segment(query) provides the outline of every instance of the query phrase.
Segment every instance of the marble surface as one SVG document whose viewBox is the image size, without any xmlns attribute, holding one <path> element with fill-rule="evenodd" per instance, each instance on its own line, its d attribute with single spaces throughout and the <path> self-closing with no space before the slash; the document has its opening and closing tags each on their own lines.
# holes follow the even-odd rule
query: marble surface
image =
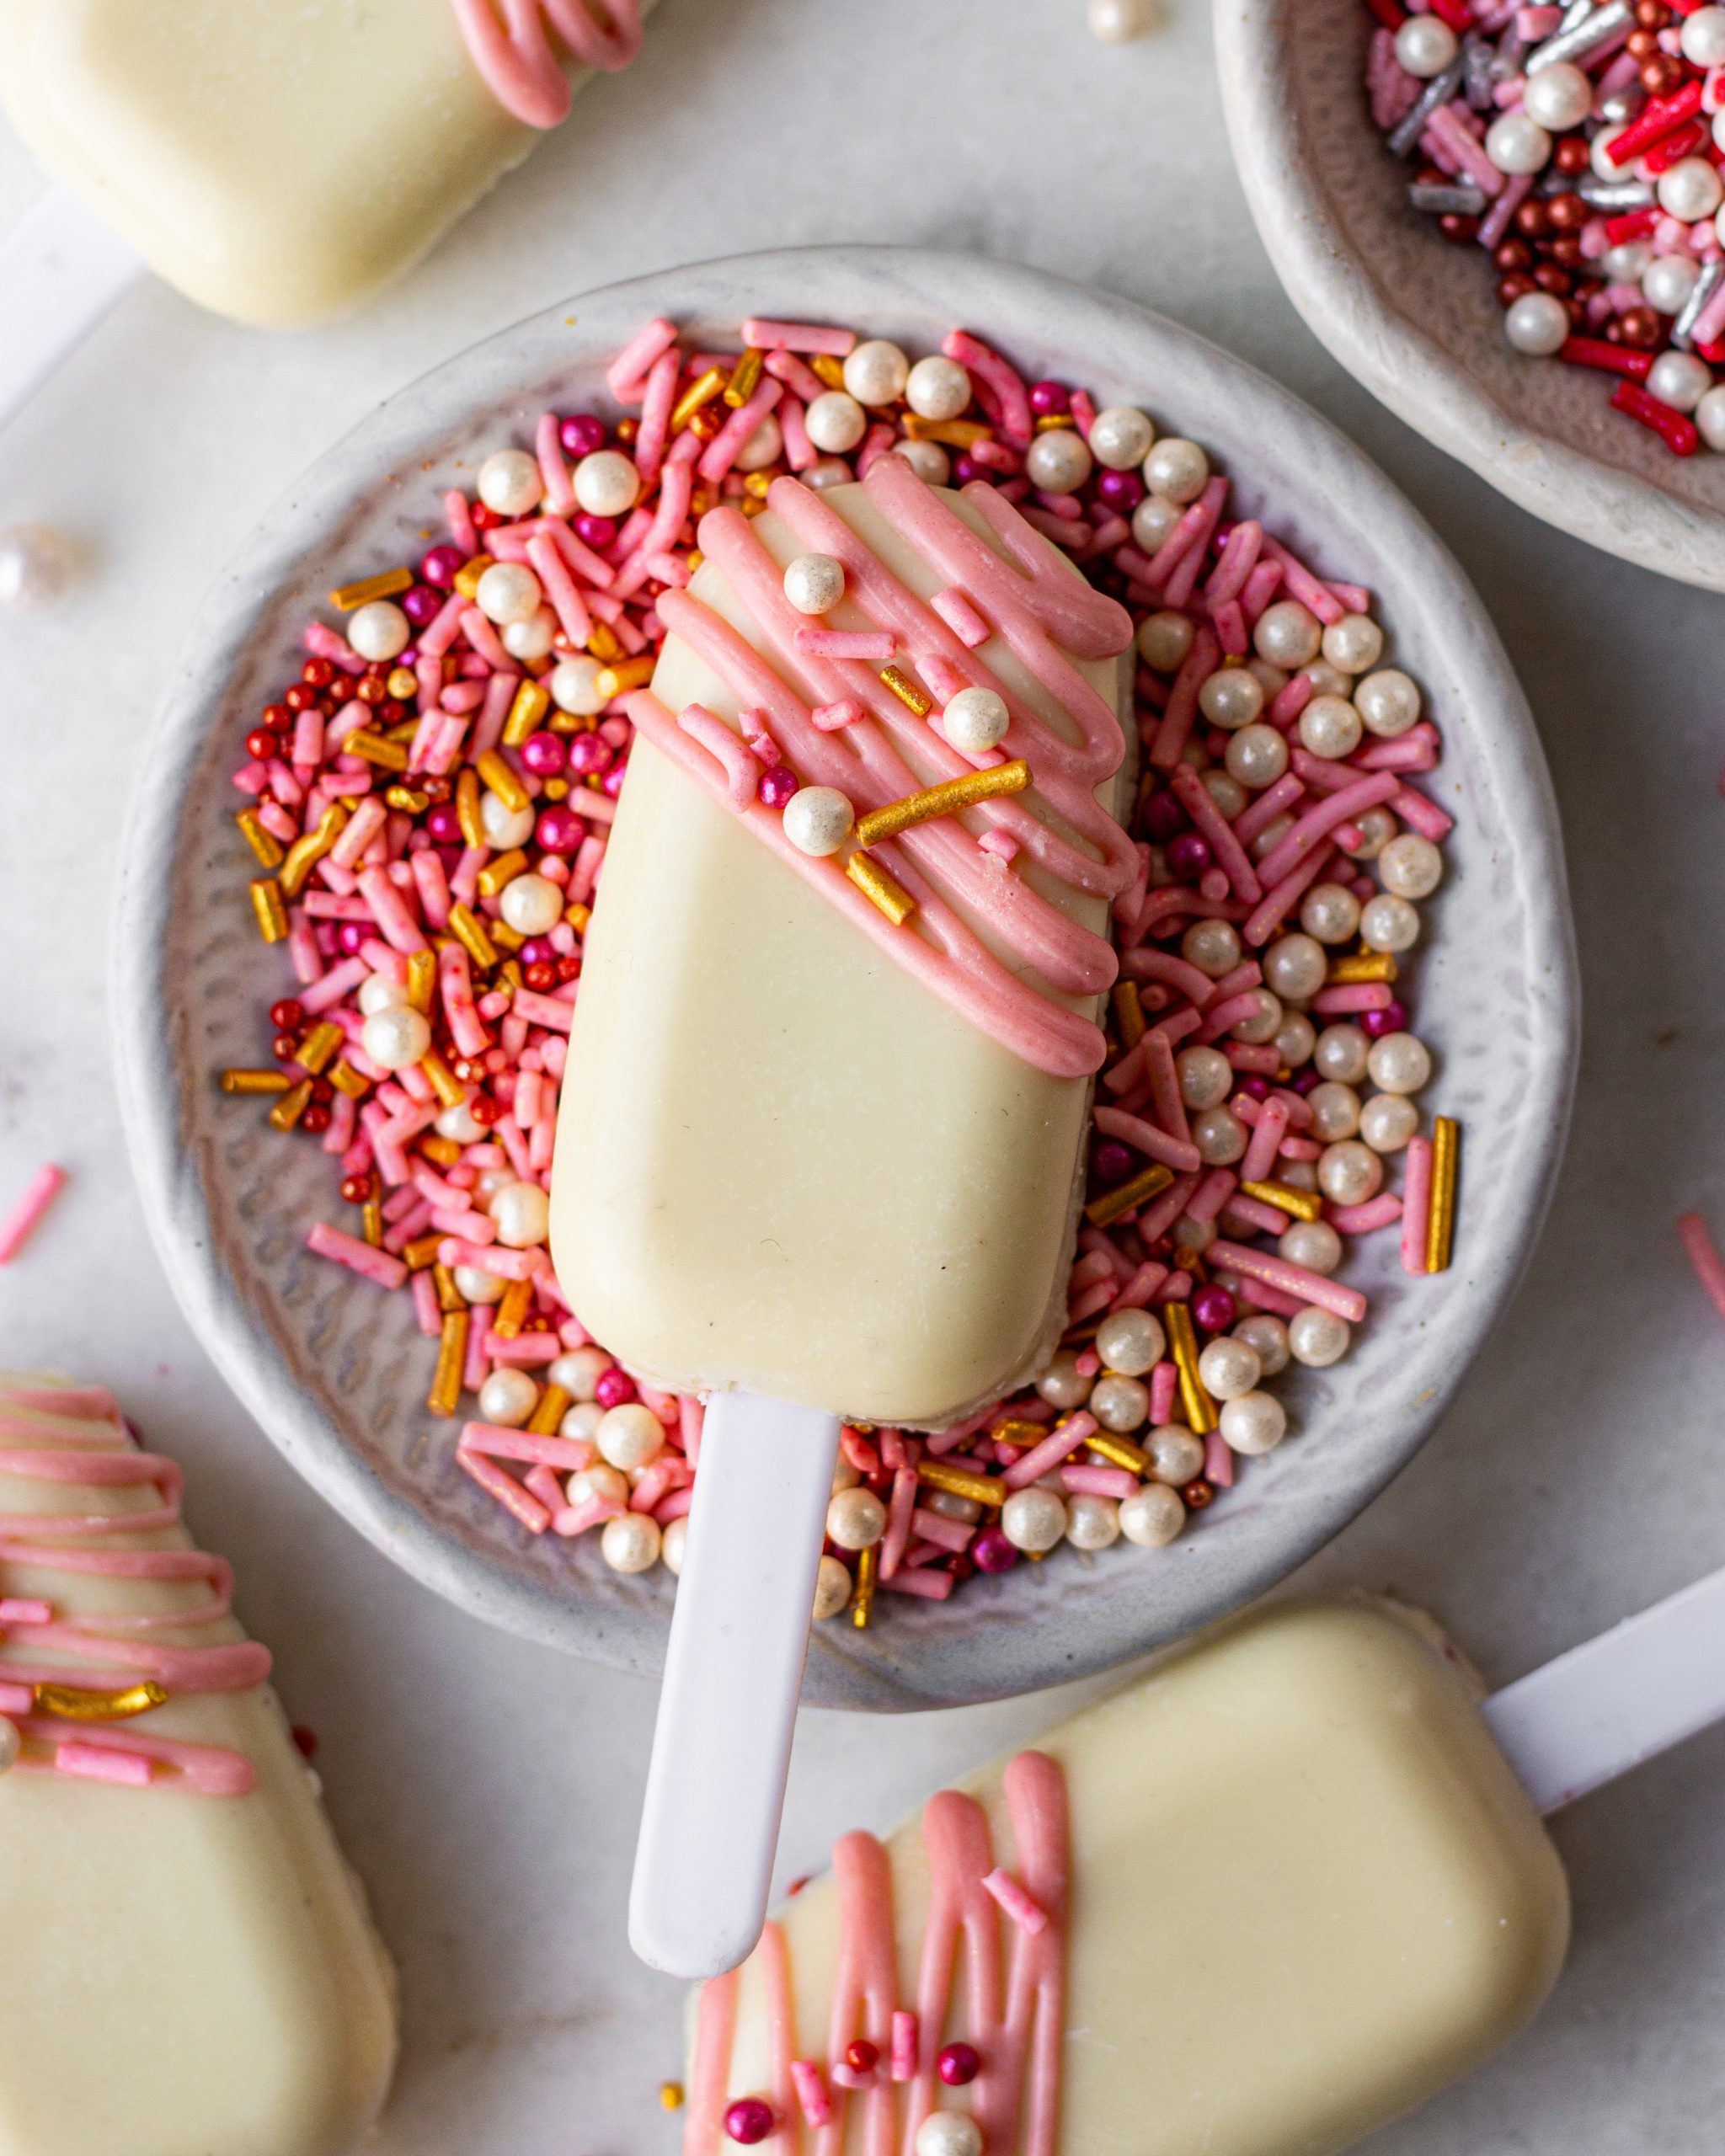
<svg viewBox="0 0 1725 2156">
<path fill-rule="evenodd" d="M 1684 1268 L 1670 1219 L 1697 1203 L 1725 1230 L 1725 1158 L 1701 1128 L 1722 1036 L 1714 922 L 1725 896 L 1718 601 L 1623 568 L 1529 520 L 1384 415 L 1322 355 L 1279 294 L 1226 163 L 1203 7 L 1180 0 L 1160 34 L 1125 49 L 1092 43 L 1077 0 L 874 0 L 865 24 L 880 89 L 857 93 L 858 11 L 836 0 L 666 0 L 641 66 L 588 94 L 574 124 L 493 196 L 409 286 L 357 323 L 278 341 L 209 321 L 159 287 L 136 292 L 0 444 L 0 519 L 56 522 L 88 550 L 78 592 L 54 615 L 0 620 L 0 937 L 8 992 L 0 1027 L 0 1193 L 54 1155 L 76 1178 L 22 1262 L 0 1277 L 0 1357 L 58 1363 L 111 1385 L 190 1470 L 193 1524 L 239 1563 L 245 1615 L 277 1647 L 280 1684 L 296 1717 L 318 1726 L 332 1808 L 403 1967 L 408 2041 L 398 2093 L 377 2144 L 384 2156 L 645 2156 L 675 2146 L 654 2088 L 679 2063 L 678 1988 L 632 1964 L 622 1940 L 628 1859 L 653 1705 L 648 1687 L 489 1631 L 427 1597 L 321 1507 L 248 1424 L 186 1335 L 149 1251 L 118 1134 L 105 1027 L 110 865 L 139 736 L 195 604 L 227 555 L 294 472 L 392 388 L 480 335 L 585 284 L 744 248 L 854 238 L 977 247 L 1080 276 L 1167 309 L 1263 365 L 1338 420 L 1422 505 L 1493 606 L 1541 726 L 1565 816 L 1589 1011 L 1569 1165 L 1532 1273 L 1442 1433 L 1306 1577 L 1393 1590 L 1435 1608 L 1493 1680 L 1503 1678 L 1725 1560 L 1725 1462 L 1717 1408 L 1725 1337 Z M 1542 2021 L 1496 2063 L 1371 2144 L 1375 2156 L 1514 2148 L 1519 2156 L 1697 2156 L 1717 2147 L 1725 2068 L 1713 2005 L 1725 1981 L 1725 1732 L 1715 1732 L 1557 1820 L 1578 1912 L 1572 1964 Z M 1071 1694 L 892 1722 L 807 1715 L 793 1776 L 781 1872 L 808 1869 L 846 1824 L 885 1822 L 937 1780 L 1063 1712 Z M 19 150 L 0 136 L 0 224 L 40 185 Z M 677 168 L 651 132 L 675 111 Z"/>
</svg>

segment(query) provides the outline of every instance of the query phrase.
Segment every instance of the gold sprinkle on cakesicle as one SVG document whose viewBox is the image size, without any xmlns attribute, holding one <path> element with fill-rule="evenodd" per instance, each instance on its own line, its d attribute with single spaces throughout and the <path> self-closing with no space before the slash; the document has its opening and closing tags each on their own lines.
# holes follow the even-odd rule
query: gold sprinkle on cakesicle
<svg viewBox="0 0 1725 2156">
<path fill-rule="evenodd" d="M 515 693 L 501 736 L 505 746 L 519 747 L 537 729 L 551 701 L 547 689 L 537 680 L 524 677 Z"/>
<path fill-rule="evenodd" d="M 727 378 L 720 368 L 714 366 L 708 369 L 691 384 L 674 406 L 670 417 L 670 430 L 675 433 L 686 428 L 697 410 L 723 393 Z"/>
<path fill-rule="evenodd" d="M 864 814 L 857 823 L 856 835 L 860 845 L 870 846 L 921 823 L 985 801 L 1022 792 L 1030 785 L 1030 769 L 1024 759 L 1017 759 L 931 786 Z"/>
<path fill-rule="evenodd" d="M 744 351 L 733 371 L 724 391 L 724 400 L 730 408 L 740 408 L 745 404 L 758 386 L 762 374 L 765 355 L 762 350 L 751 347 Z"/>
<path fill-rule="evenodd" d="M 862 852 L 853 853 L 846 864 L 845 874 L 895 926 L 903 925 L 916 910 L 916 902 L 889 873 Z"/>
<path fill-rule="evenodd" d="M 933 708 L 932 700 L 925 691 L 898 666 L 889 664 L 880 670 L 879 678 L 917 718 L 927 718 Z"/>
<path fill-rule="evenodd" d="M 61 1719 L 92 1723 L 104 1723 L 131 1719 L 166 1703 L 169 1696 L 166 1689 L 154 1680 L 146 1679 L 120 1689 L 95 1689 L 51 1682 L 38 1683 L 34 1688 L 35 1705 L 40 1712 Z"/>
</svg>

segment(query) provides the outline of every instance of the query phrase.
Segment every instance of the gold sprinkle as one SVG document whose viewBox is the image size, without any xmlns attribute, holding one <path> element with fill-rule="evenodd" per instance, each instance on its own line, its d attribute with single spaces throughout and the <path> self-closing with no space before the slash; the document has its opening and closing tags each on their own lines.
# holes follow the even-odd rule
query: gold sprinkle
<svg viewBox="0 0 1725 2156">
<path fill-rule="evenodd" d="M 387 788 L 384 796 L 386 805 L 397 811 L 414 815 L 420 814 L 430 805 L 430 794 L 402 784 Z"/>
<path fill-rule="evenodd" d="M 431 1270 L 440 1310 L 445 1316 L 464 1312 L 467 1307 L 454 1282 L 452 1271 L 440 1262 L 433 1264 Z"/>
<path fill-rule="evenodd" d="M 1010 1418 L 993 1427 L 988 1433 L 994 1441 L 1018 1445 L 1027 1445 L 1039 1442 L 1049 1433 L 1039 1423 L 1017 1418 Z"/>
<path fill-rule="evenodd" d="M 225 1093 L 250 1096 L 270 1096 L 287 1091 L 291 1082 L 282 1070 L 270 1069 L 230 1068 L 222 1071 L 220 1076 L 221 1090 Z"/>
<path fill-rule="evenodd" d="M 919 718 L 927 717 L 933 708 L 932 700 L 921 686 L 895 665 L 889 664 L 880 670 L 879 679 Z"/>
<path fill-rule="evenodd" d="M 312 1098 L 313 1080 L 307 1078 L 293 1086 L 280 1097 L 270 1112 L 268 1119 L 272 1127 L 281 1132 L 290 1131 L 296 1127 Z"/>
<path fill-rule="evenodd" d="M 1192 1315 L 1188 1304 L 1178 1301 L 1162 1306 L 1162 1315 L 1178 1378 L 1179 1389 L 1188 1426 L 1196 1435 L 1204 1436 L 1217 1428 L 1218 1417 L 1215 1405 L 1198 1372 L 1199 1352 Z"/>
<path fill-rule="evenodd" d="M 334 589 L 328 594 L 330 605 L 338 611 L 349 613 L 377 600 L 388 599 L 411 588 L 414 579 L 407 568 L 398 568 Z"/>
<path fill-rule="evenodd" d="M 465 1088 L 453 1075 L 441 1054 L 433 1048 L 420 1060 L 419 1067 L 430 1082 L 441 1105 L 446 1108 L 459 1107 L 467 1098 Z"/>
<path fill-rule="evenodd" d="M 747 483 L 745 479 L 745 491 L 740 503 L 741 510 L 746 519 L 752 519 L 765 512 L 766 506 L 765 499 L 758 494 L 751 494 L 747 490 Z"/>
<path fill-rule="evenodd" d="M 410 1006 L 424 1014 L 430 1011 L 436 976 L 435 953 L 428 949 L 420 949 L 409 954 L 407 960 L 407 991 Z"/>
<path fill-rule="evenodd" d="M 491 1327 L 500 1337 L 518 1337 L 531 1306 L 535 1290 L 534 1281 L 529 1279 L 510 1282 L 495 1307 Z"/>
<path fill-rule="evenodd" d="M 392 743 L 410 744 L 416 736 L 419 723 L 418 718 L 409 717 L 388 728 L 382 737 Z"/>
<path fill-rule="evenodd" d="M 1399 969 L 1394 953 L 1364 951 L 1330 959 L 1326 978 L 1326 986 L 1381 983 L 1392 984 L 1397 979 Z"/>
<path fill-rule="evenodd" d="M 660 2084 L 659 2099 L 661 2108 L 667 2111 L 674 2111 L 682 2107 L 685 2101 L 685 2092 L 682 2084 L 674 2080 L 666 2080 Z"/>
<path fill-rule="evenodd" d="M 762 469 L 746 473 L 743 482 L 745 496 L 764 502 L 777 475 L 771 469 Z"/>
<path fill-rule="evenodd" d="M 856 834 L 858 843 L 866 847 L 897 835 L 908 828 L 985 801 L 1023 792 L 1030 785 L 1030 767 L 1023 759 L 1017 759 L 929 787 L 866 814 L 857 821 Z"/>
<path fill-rule="evenodd" d="M 309 878 L 312 867 L 331 850 L 348 820 L 348 811 L 342 802 L 331 802 L 324 810 L 313 830 L 300 837 L 289 850 L 279 878 L 285 896 L 296 899 Z"/>
<path fill-rule="evenodd" d="M 427 1134 L 420 1137 L 418 1142 L 419 1151 L 435 1165 L 446 1167 L 459 1165 L 462 1149 L 457 1141 L 432 1134 Z"/>
<path fill-rule="evenodd" d="M 572 1394 L 553 1382 L 548 1382 L 526 1427 L 530 1434 L 545 1436 L 556 1435 L 563 1417 L 574 1403 Z"/>
<path fill-rule="evenodd" d="M 851 1620 L 856 1630 L 866 1629 L 870 1623 L 879 1563 L 879 1544 L 863 1549 L 857 1553 L 855 1583 L 851 1608 Z"/>
<path fill-rule="evenodd" d="M 696 413 L 723 392 L 726 382 L 725 373 L 718 366 L 708 368 L 686 388 L 673 407 L 670 419 L 670 429 L 674 434 L 687 426 Z"/>
<path fill-rule="evenodd" d="M 480 811 L 480 791 L 478 774 L 468 766 L 458 771 L 456 787 L 456 805 L 459 825 L 466 845 L 472 847 L 486 848 L 488 841 Z"/>
<path fill-rule="evenodd" d="M 903 418 L 904 434 L 911 440 L 932 441 L 963 451 L 972 449 L 978 442 L 992 440 L 993 428 L 983 423 L 959 419 L 939 420 L 927 419 L 911 412 Z"/>
<path fill-rule="evenodd" d="M 487 750 L 474 759 L 474 766 L 481 779 L 512 814 L 519 814 L 531 807 L 531 797 L 510 763 L 495 750 Z"/>
<path fill-rule="evenodd" d="M 40 1683 L 34 1686 L 35 1705 L 39 1711 L 61 1719 L 99 1724 L 129 1719 L 165 1704 L 169 1695 L 166 1689 L 154 1680 L 146 1679 L 117 1690 L 96 1689 L 51 1682 Z"/>
<path fill-rule="evenodd" d="M 446 1312 L 443 1317 L 434 1377 L 426 1405 L 430 1414 L 446 1418 L 454 1416 L 459 1401 L 471 1318 L 464 1307 Z"/>
<path fill-rule="evenodd" d="M 519 747 L 538 727 L 550 704 L 549 692 L 540 681 L 525 677 L 517 689 L 505 724 L 501 738 L 505 745 Z"/>
<path fill-rule="evenodd" d="M 902 925 L 916 910 L 916 902 L 893 878 L 862 852 L 856 852 L 846 862 L 845 874 L 895 926 Z"/>
<path fill-rule="evenodd" d="M 715 439 L 725 423 L 725 416 L 715 405 L 708 405 L 692 414 L 688 423 L 688 431 L 702 444 L 708 444 Z"/>
<path fill-rule="evenodd" d="M 602 663 L 608 663 L 622 655 L 622 648 L 613 631 L 604 622 L 595 622 L 587 641 L 587 652 Z"/>
<path fill-rule="evenodd" d="M 313 1026 L 303 1038 L 296 1053 L 295 1059 L 302 1069 L 314 1075 L 321 1075 L 340 1049 L 344 1038 L 340 1028 L 330 1022 L 323 1021 Z"/>
<path fill-rule="evenodd" d="M 382 1247 L 384 1237 L 384 1225 L 381 1203 L 374 1199 L 365 1202 L 361 1209 L 362 1232 L 365 1241 L 372 1247 Z"/>
<path fill-rule="evenodd" d="M 443 1239 L 441 1232 L 434 1232 L 411 1241 L 403 1248 L 401 1255 L 410 1272 L 420 1272 L 436 1265 L 438 1251 Z"/>
<path fill-rule="evenodd" d="M 1135 980 L 1122 979 L 1112 990 L 1112 1001 L 1117 1027 L 1123 1047 L 1129 1050 L 1136 1045 L 1146 1029 L 1139 985 Z"/>
<path fill-rule="evenodd" d="M 622 659 L 602 669 L 595 680 L 594 693 L 609 700 L 635 688 L 646 686 L 651 680 L 657 661 L 650 654 L 631 659 Z"/>
<path fill-rule="evenodd" d="M 337 1061 L 327 1073 L 330 1083 L 339 1091 L 351 1098 L 359 1099 L 369 1090 L 370 1081 L 344 1059 Z"/>
<path fill-rule="evenodd" d="M 939 1460 L 919 1460 L 915 1470 L 917 1481 L 937 1490 L 990 1507 L 1000 1508 L 1010 1493 L 1002 1481 L 949 1465 Z"/>
<path fill-rule="evenodd" d="M 817 354 L 809 356 L 808 362 L 811 370 L 829 389 L 842 390 L 845 387 L 843 364 L 838 358 L 830 354 Z"/>
<path fill-rule="evenodd" d="M 254 880 L 250 885 L 251 898 L 260 935 L 267 945 L 284 940 L 289 932 L 286 908 L 280 886 L 274 878 Z"/>
<path fill-rule="evenodd" d="M 1277 1209 L 1302 1221 L 1313 1223 L 1322 1219 L 1322 1200 L 1319 1195 L 1276 1180 L 1247 1181 L 1239 1185 L 1242 1193 Z"/>
<path fill-rule="evenodd" d="M 1154 1162 L 1123 1183 L 1094 1198 L 1085 1207 L 1086 1218 L 1093 1227 L 1105 1228 L 1134 1211 L 1168 1187 L 1173 1179 L 1172 1171 L 1163 1164 Z"/>
<path fill-rule="evenodd" d="M 451 908 L 448 925 L 475 963 L 483 969 L 488 969 L 497 963 L 498 952 L 480 921 L 465 904 L 458 902 Z"/>
<path fill-rule="evenodd" d="M 590 909 L 580 901 L 572 901 L 564 910 L 563 920 L 579 934 L 585 934 L 590 920 Z"/>
<path fill-rule="evenodd" d="M 285 850 L 278 840 L 265 828 L 254 811 L 248 809 L 238 812 L 236 820 L 259 864 L 267 870 L 278 869 L 285 857 Z"/>
<path fill-rule="evenodd" d="M 1425 1271 L 1429 1273 L 1440 1273 L 1450 1267 L 1459 1165 L 1459 1123 L 1448 1117 L 1438 1117 L 1434 1119 L 1432 1135 L 1432 1197 L 1427 1240 Z"/>
<path fill-rule="evenodd" d="M 760 349 L 750 348 L 744 351 L 732 371 L 724 392 L 724 403 L 733 408 L 740 408 L 747 403 L 760 382 L 764 364 L 764 354 Z"/>
<path fill-rule="evenodd" d="M 398 701 L 405 701 L 416 696 L 419 686 L 417 675 L 411 669 L 397 664 L 387 676 L 386 686 L 389 696 Z"/>
<path fill-rule="evenodd" d="M 692 577 L 702 563 L 705 558 L 703 552 L 698 548 L 691 548 L 686 558 L 686 565 Z"/>
<path fill-rule="evenodd" d="M 527 938 L 502 919 L 488 922 L 488 931 L 494 943 L 502 950 L 512 953 L 521 950 Z M 520 970 L 517 967 L 511 971 L 505 968 L 500 975 L 500 983 L 519 989 L 523 984 Z"/>
<path fill-rule="evenodd" d="M 482 552 L 472 558 L 457 571 L 452 580 L 453 589 L 461 597 L 471 603 L 475 600 L 479 581 L 488 569 L 494 565 L 493 558 Z"/>
<path fill-rule="evenodd" d="M 1141 1476 L 1148 1473 L 1151 1465 L 1149 1455 L 1130 1440 L 1117 1434 L 1097 1431 L 1084 1440 L 1088 1450 L 1110 1464 Z"/>
<path fill-rule="evenodd" d="M 564 778 L 559 776 L 545 779 L 542 783 L 542 796 L 546 800 L 558 803 L 567 798 L 570 791 L 569 782 Z"/>
<path fill-rule="evenodd" d="M 494 857 L 479 873 L 476 884 L 480 895 L 489 898 L 496 898 L 505 886 L 527 868 L 528 856 L 521 849 L 515 849 Z"/>
<path fill-rule="evenodd" d="M 1068 414 L 1038 414 L 1035 422 L 1036 432 L 1040 433 L 1066 430 L 1076 430 L 1076 420 Z"/>
<path fill-rule="evenodd" d="M 378 768 L 395 771 L 403 771 L 409 767 L 408 747 L 371 729 L 361 728 L 347 735 L 343 744 L 345 751 L 357 755 Z"/>
</svg>

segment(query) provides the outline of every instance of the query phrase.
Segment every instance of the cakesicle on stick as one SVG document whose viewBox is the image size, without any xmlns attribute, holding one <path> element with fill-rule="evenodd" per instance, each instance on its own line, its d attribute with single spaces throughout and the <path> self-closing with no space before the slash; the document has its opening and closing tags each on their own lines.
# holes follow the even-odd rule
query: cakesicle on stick
<svg viewBox="0 0 1725 2156">
<path fill-rule="evenodd" d="M 943 1793 L 884 1843 L 857 1832 L 839 1842 L 831 1873 L 788 1903 L 746 1966 L 704 1986 L 696 2014 L 685 2156 L 720 2156 L 729 2142 L 852 2156 L 1329 2156 L 1430 2096 L 1506 2042 L 1538 2011 L 1559 1974 L 1569 1935 L 1567 1881 L 1539 1816 L 1725 1714 L 1725 1573 L 1716 1575 L 1484 1701 L 1423 1619 L 1363 1601 L 1284 1605 L 1246 1616 L 1172 1656 L 1128 1689 L 1051 1732 L 1035 1748 Z"/>
<path fill-rule="evenodd" d="M 393 1975 L 266 1678 L 270 1659 L 229 1614 L 232 1569 L 195 1548 L 179 1521 L 180 1473 L 170 1460 L 140 1450 L 108 1393 L 46 1378 L 0 1374 L 0 2156 L 183 2156 L 194 2148 L 268 2156 L 344 2156 L 370 2129 L 387 2092 L 396 2045 Z"/>
<path fill-rule="evenodd" d="M 889 454 L 857 484 L 822 492 L 781 478 L 758 519 L 720 507 L 701 521 L 702 568 L 659 600 L 669 639 L 629 713 L 639 728 L 588 935 L 560 1111 L 550 1234 L 559 1281 L 581 1320 L 628 1364 L 673 1390 L 713 1393 L 680 1588 L 631 1918 L 638 1952 L 682 1975 L 731 1967 L 753 1943 L 761 1916 L 840 1413 L 888 1423 L 937 1425 L 998 1397 L 1050 1351 L 1059 1333 L 1090 1083 L 1104 1051 L 1096 1011 L 1116 971 L 1108 914 L 1137 862 L 1115 815 L 1125 749 L 1119 712 L 1130 621 L 991 488 L 937 493 Z M 766 1640 L 795 1637 L 779 1689 L 762 1684 Z M 775 1438 L 751 1446 L 741 1397 L 766 1401 Z M 724 1497 L 729 1475 L 756 1477 L 753 1505 Z M 711 1746 L 729 1753 L 740 1779 L 734 1801 Z"/>
<path fill-rule="evenodd" d="M 0 0 L 0 106 L 59 184 L 0 248 L 0 421 L 7 416 L 146 265 L 215 312 L 266 327 L 296 327 L 355 307 L 414 262 L 567 112 L 572 88 L 634 56 L 648 0 L 369 0 L 363 8 L 330 0 L 289 8 L 194 0 Z"/>
</svg>

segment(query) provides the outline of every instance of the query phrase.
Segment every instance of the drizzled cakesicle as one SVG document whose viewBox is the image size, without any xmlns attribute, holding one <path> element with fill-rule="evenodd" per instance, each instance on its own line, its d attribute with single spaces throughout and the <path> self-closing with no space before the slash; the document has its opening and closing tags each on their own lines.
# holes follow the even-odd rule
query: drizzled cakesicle
<svg viewBox="0 0 1725 2156">
<path fill-rule="evenodd" d="M 638 730 L 587 943 L 563 1097 L 552 1231 L 559 1280 L 585 1323 L 628 1362 L 681 1389 L 729 1385 L 888 1422 L 932 1422 L 1000 1393 L 1053 1343 L 1090 1082 L 1104 1050 L 1095 1014 L 1117 968 L 1106 937 L 1109 902 L 1130 880 L 1137 859 L 1113 813 L 1124 746 L 1118 712 L 1130 622 L 991 488 L 937 494 L 897 457 L 879 458 L 863 483 L 820 494 L 782 478 L 758 520 L 718 508 L 701 522 L 703 563 L 689 590 L 660 598 L 668 637 L 650 687 L 629 706 Z M 1007 721 L 996 744 L 961 750 L 932 717 L 971 690 Z M 810 558 L 836 566 L 844 592 L 814 616 L 789 596 Z M 804 850 L 797 804 L 836 811 L 836 841 Z M 1001 790 L 937 814 L 953 780 Z M 762 771 L 782 771 L 789 806 L 757 798 Z"/>
<path fill-rule="evenodd" d="M 0 2156 L 186 2156 L 186 2151 L 246 2151 L 246 2156 L 341 2156 L 370 2128 L 387 2089 L 395 2045 L 393 1977 L 277 1704 L 264 1685 L 270 1658 L 232 1620 L 231 1567 L 195 1548 L 179 1521 L 180 1474 L 170 1460 L 139 1450 L 105 1391 L 0 1374 Z"/>
</svg>

